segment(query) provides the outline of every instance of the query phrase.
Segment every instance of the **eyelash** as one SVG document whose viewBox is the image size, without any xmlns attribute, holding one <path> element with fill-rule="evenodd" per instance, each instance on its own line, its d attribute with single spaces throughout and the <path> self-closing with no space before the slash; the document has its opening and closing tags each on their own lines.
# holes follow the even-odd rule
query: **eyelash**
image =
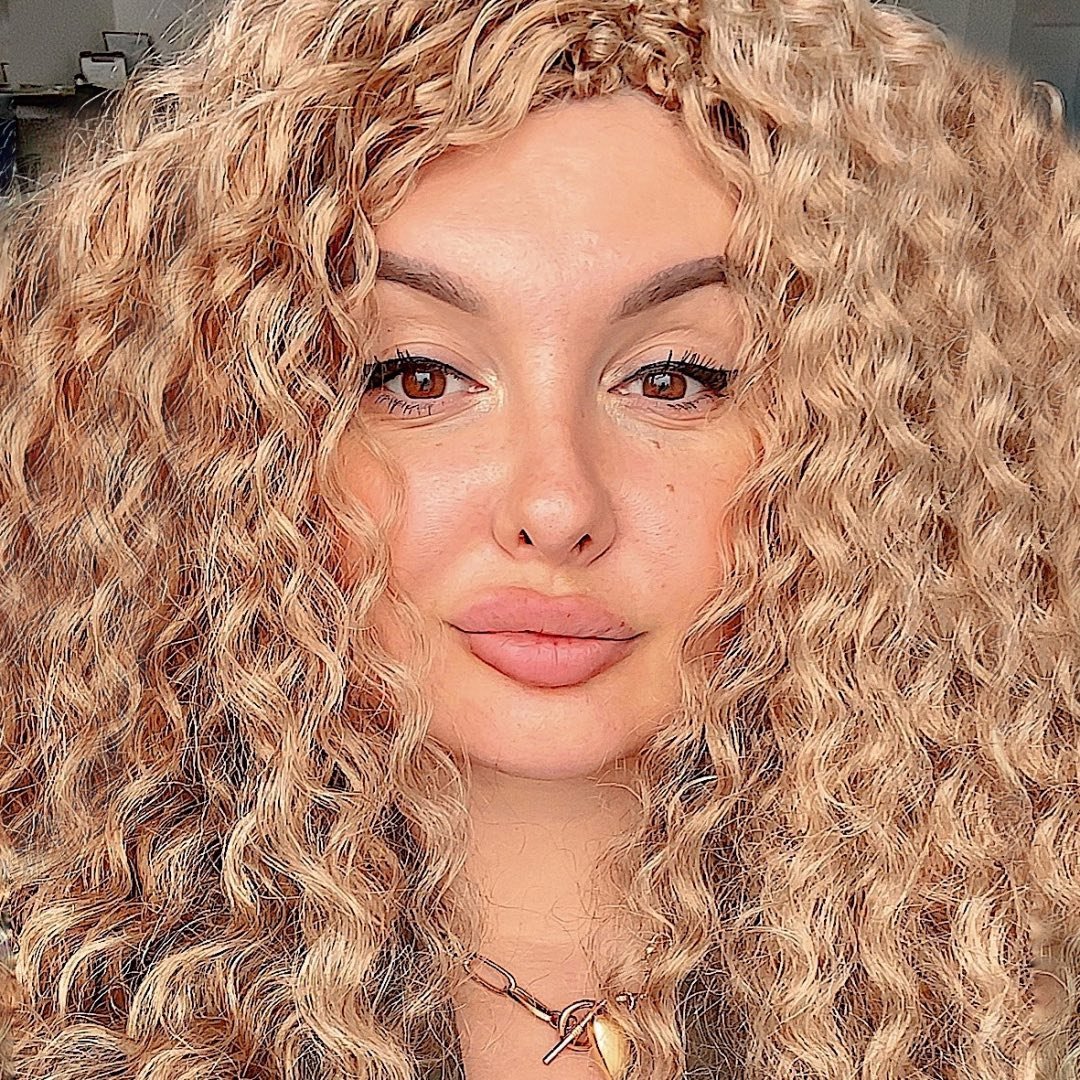
<svg viewBox="0 0 1080 1080">
<path fill-rule="evenodd" d="M 720 368 L 698 352 L 687 350 L 680 361 L 675 360 L 670 349 L 666 359 L 648 364 L 638 369 L 625 381 L 632 382 L 654 374 L 683 373 L 702 383 L 715 399 L 721 397 L 735 371 Z M 394 358 L 382 361 L 372 360 L 365 368 L 365 391 L 381 389 L 392 379 L 410 367 L 415 366 L 421 370 L 438 371 L 463 379 L 468 378 L 449 365 L 421 355 L 411 354 L 398 349 Z M 444 399 L 402 399 L 394 395 L 390 400 L 391 413 L 397 405 L 406 414 L 412 409 L 417 411 L 425 405 L 430 406 L 427 415 L 431 415 L 431 406 L 435 406 Z M 700 405 L 697 399 L 674 401 L 652 398 L 673 409 L 683 411 L 699 409 Z"/>
</svg>

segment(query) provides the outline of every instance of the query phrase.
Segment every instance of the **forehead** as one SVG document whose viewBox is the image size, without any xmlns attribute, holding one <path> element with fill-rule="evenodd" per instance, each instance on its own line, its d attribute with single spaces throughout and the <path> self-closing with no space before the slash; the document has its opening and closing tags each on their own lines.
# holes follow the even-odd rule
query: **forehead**
<svg viewBox="0 0 1080 1080">
<path fill-rule="evenodd" d="M 460 273 L 485 293 L 496 296 L 514 282 L 539 298 L 603 280 L 620 296 L 658 270 L 724 253 L 737 203 L 733 190 L 702 163 L 677 119 L 638 93 L 568 103 L 527 116 L 515 130 L 492 145 L 451 150 L 424 167 L 402 204 L 375 230 L 379 248 Z"/>
<path fill-rule="evenodd" d="M 475 147 L 452 148 L 421 168 L 416 184 L 390 220 L 429 214 L 437 210 L 520 220 L 538 210 L 555 211 L 579 226 L 617 219 L 629 205 L 646 212 L 647 220 L 691 219 L 719 206 L 731 195 L 726 184 L 703 161 L 679 119 L 636 93 L 567 103 L 530 113 L 514 130 L 496 141 Z"/>
</svg>

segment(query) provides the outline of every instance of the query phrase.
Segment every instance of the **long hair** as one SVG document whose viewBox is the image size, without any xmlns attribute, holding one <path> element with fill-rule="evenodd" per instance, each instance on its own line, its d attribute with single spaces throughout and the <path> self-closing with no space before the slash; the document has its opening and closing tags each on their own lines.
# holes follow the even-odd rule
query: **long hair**
<svg viewBox="0 0 1080 1080">
<path fill-rule="evenodd" d="M 688 627 L 679 663 L 680 701 L 639 756 L 643 823 L 612 846 L 604 865 L 634 913 L 661 933 L 648 996 L 622 1014 L 640 1049 L 634 1076 L 670 1080 L 704 1060 L 705 1075 L 767 1080 L 1074 1080 L 1080 1073 L 1080 481 L 1080 172 L 1077 148 L 1018 74 L 968 53 L 906 10 L 854 0 L 232 0 L 196 45 L 119 94 L 101 139 L 70 149 L 61 173 L 5 215 L 0 263 L 0 876 L 17 946 L 6 988 L 9 1067 L 20 1080 L 409 1079 L 440 1063 L 422 1036 L 445 1011 L 461 954 L 483 946 L 478 896 L 457 888 L 467 818 L 463 766 L 425 732 L 430 712 L 423 667 L 407 670 L 381 648 L 370 612 L 387 595 L 423 645 L 408 598 L 394 596 L 385 522 L 349 502 L 334 472 L 336 444 L 349 431 L 379 457 L 358 410 L 374 328 L 375 227 L 392 213 L 432 158 L 508 134 L 531 111 L 601 94 L 638 92 L 679 118 L 703 162 L 740 192 L 728 259 L 748 324 L 729 395 L 762 434 L 762 452 L 731 503 L 733 572 Z M 1031 999 L 1036 919 L 1061 979 L 1062 1007 L 1037 1022 Z M 601 990 L 626 988 L 641 969 L 631 953 L 606 961 Z M 359 554 L 345 571 L 343 532 Z"/>
</svg>

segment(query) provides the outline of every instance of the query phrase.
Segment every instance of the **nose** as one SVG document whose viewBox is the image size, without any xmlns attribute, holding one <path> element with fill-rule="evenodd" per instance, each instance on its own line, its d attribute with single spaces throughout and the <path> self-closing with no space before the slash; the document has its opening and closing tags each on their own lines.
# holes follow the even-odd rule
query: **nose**
<svg viewBox="0 0 1080 1080">
<path fill-rule="evenodd" d="M 514 558 L 537 558 L 556 566 L 591 563 L 609 549 L 615 537 L 615 522 L 611 494 L 611 469 L 605 468 L 599 429 L 583 425 L 580 409 L 572 416 L 564 409 L 554 418 L 549 410 L 537 412 L 532 419 L 518 417 L 510 422 L 506 450 L 506 491 L 497 504 L 493 526 L 497 540 Z"/>
</svg>

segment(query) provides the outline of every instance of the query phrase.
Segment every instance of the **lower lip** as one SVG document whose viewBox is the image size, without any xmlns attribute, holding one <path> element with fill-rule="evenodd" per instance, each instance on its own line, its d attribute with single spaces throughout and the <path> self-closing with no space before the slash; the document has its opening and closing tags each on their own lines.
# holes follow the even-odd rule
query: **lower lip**
<svg viewBox="0 0 1080 1080">
<path fill-rule="evenodd" d="M 607 670 L 630 652 L 636 639 L 618 640 L 595 638 L 562 637 L 523 632 L 503 633 L 473 633 L 461 631 L 467 638 L 470 650 L 476 657 L 510 678 L 527 685 L 549 688 L 578 685 Z"/>
</svg>

